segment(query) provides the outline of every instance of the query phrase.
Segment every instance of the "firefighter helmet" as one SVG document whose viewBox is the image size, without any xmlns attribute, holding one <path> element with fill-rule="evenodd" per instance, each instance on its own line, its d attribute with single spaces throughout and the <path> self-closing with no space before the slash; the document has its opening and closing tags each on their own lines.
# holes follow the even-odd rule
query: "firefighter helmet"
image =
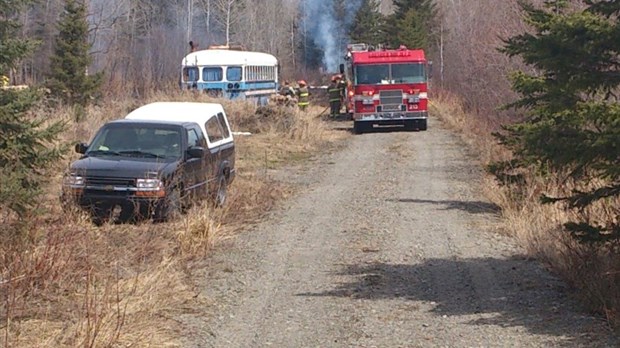
<svg viewBox="0 0 620 348">
<path fill-rule="evenodd" d="M 306 85 L 306 81 L 304 80 L 299 80 L 298 83 L 300 86 L 304 86 Z"/>
</svg>

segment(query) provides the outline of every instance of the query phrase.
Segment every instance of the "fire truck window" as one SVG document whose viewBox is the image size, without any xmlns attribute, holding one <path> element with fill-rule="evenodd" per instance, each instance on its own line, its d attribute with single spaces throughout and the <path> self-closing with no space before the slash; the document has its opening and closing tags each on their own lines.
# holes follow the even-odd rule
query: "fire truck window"
<svg viewBox="0 0 620 348">
<path fill-rule="evenodd" d="M 421 83 L 425 81 L 425 70 L 423 64 L 392 64 L 392 80 L 394 80 L 394 83 Z"/>
<path fill-rule="evenodd" d="M 383 80 L 389 79 L 389 66 L 386 64 L 381 64 L 379 65 L 361 65 L 356 67 L 355 75 L 356 79 L 356 84 L 381 84 Z"/>
</svg>

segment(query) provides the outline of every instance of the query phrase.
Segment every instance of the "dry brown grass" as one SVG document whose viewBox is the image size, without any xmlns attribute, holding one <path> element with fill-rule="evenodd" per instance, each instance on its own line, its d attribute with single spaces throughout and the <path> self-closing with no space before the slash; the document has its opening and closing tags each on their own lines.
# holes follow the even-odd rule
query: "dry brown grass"
<svg viewBox="0 0 620 348">
<path fill-rule="evenodd" d="M 293 189 L 276 181 L 272 174 L 273 170 L 308 157 L 343 138 L 345 133 L 331 130 L 315 116 L 321 111 L 312 109 L 305 114 L 293 109 L 274 108 L 269 113 L 257 114 L 255 107 L 249 104 L 223 101 L 234 131 L 250 131 L 253 135 L 236 137 L 238 174 L 230 189 L 226 208 L 214 209 L 208 204 L 197 206 L 177 221 L 164 224 L 145 222 L 134 224 L 94 226 L 85 215 L 79 212 L 63 212 L 57 203 L 62 173 L 77 155 L 72 154 L 50 174 L 50 185 L 40 204 L 45 213 L 26 225 L 0 225 L 0 340 L 7 346 L 34 347 L 99 347 L 120 346 L 153 347 L 179 346 L 178 336 L 182 328 L 176 317 L 183 313 L 208 310 L 209 303 L 194 286 L 187 270 L 189 263 L 207 254 L 211 249 L 257 221 Z M 52 118 L 66 120 L 70 126 L 63 136 L 64 142 L 88 141 L 99 127 L 108 120 L 120 118 L 138 106 L 153 101 L 214 101 L 203 95 L 172 92 L 151 93 L 143 102 L 129 99 L 114 100 L 89 108 L 83 121 L 75 124 L 75 112 L 69 109 L 41 110 Z"/>
<path fill-rule="evenodd" d="M 542 193 L 552 196 L 562 196 L 574 189 L 583 189 L 582 184 L 569 181 L 563 173 L 555 173 L 542 178 L 528 172 L 527 180 L 528 186 L 515 191 L 501 186 L 490 176 L 484 177 L 483 192 L 494 203 L 501 207 L 502 229 L 516 238 L 529 255 L 543 261 L 556 273 L 577 289 L 577 293 L 589 309 L 604 316 L 616 327 L 620 327 L 620 255 L 618 245 L 590 246 L 577 243 L 562 227 L 565 222 L 586 219 L 593 222 L 602 221 L 611 221 L 619 214 L 615 209 L 620 206 L 619 201 L 602 201 L 581 212 L 567 211 L 559 204 L 542 205 L 539 201 Z M 478 152 L 484 164 L 497 160 L 506 159 L 510 154 L 498 145 L 491 132 L 498 129 L 497 121 L 489 121 L 494 116 L 467 114 L 457 96 L 445 92 L 437 94 L 433 104 L 434 114 L 460 134 L 462 139 Z"/>
</svg>

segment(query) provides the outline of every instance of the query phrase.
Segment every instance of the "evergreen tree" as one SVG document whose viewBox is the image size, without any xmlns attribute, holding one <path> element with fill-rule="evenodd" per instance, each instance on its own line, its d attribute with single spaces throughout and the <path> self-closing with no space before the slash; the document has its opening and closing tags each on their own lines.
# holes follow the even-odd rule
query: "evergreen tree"
<svg viewBox="0 0 620 348">
<path fill-rule="evenodd" d="M 406 15 L 407 11 L 411 9 L 415 9 L 421 12 L 425 12 L 429 14 L 433 13 L 435 6 L 432 0 L 393 0 L 393 4 L 395 8 L 393 15 L 395 19 L 403 19 Z"/>
<path fill-rule="evenodd" d="M 620 196 L 620 107 L 617 96 L 620 85 L 620 0 L 599 1 L 589 0 L 585 10 L 567 13 L 558 1 L 548 1 L 547 8 L 537 8 L 527 4 L 522 4 L 527 20 L 533 27 L 533 32 L 519 35 L 506 40 L 502 50 L 510 56 L 520 56 L 526 64 L 535 68 L 536 74 L 517 72 L 512 77 L 513 88 L 522 97 L 508 106 L 528 110 L 527 117 L 523 122 L 505 127 L 505 132 L 497 135 L 505 146 L 513 152 L 514 158 L 510 161 L 494 163 L 490 168 L 503 183 L 514 181 L 520 177 L 516 174 L 521 168 L 536 167 L 544 173 L 550 170 L 567 171 L 572 178 L 585 185 L 565 197 L 543 197 L 543 202 L 565 202 L 568 208 L 583 212 L 581 220 L 568 223 L 565 227 L 575 236 L 584 241 L 606 241 L 612 239 L 620 239 L 620 208 L 618 204 Z M 585 210 L 600 199 L 607 204 L 608 210 L 616 215 L 608 221 L 590 221 Z"/>
<path fill-rule="evenodd" d="M 86 71 L 91 62 L 89 51 L 91 47 L 88 41 L 88 34 L 87 9 L 84 0 L 65 0 L 64 11 L 61 15 L 58 25 L 59 33 L 55 41 L 55 51 L 51 59 L 50 75 L 46 84 L 52 94 L 68 104 L 77 104 L 83 106 L 87 105 L 94 97 L 98 90 L 102 80 L 102 73 L 90 75 Z"/>
<path fill-rule="evenodd" d="M 0 176 L 1 180 L 0 189 L 0 211 L 10 210 L 23 217 L 27 215 L 31 207 L 35 206 L 40 192 L 40 186 L 48 176 L 44 171 L 62 156 L 58 147 L 52 145 L 56 140 L 63 127 L 60 122 L 50 123 L 46 120 L 34 117 L 30 110 L 39 101 L 39 95 L 37 89 L 17 90 L 3 87 L 0 91 Z M 19 37 L 19 24 L 14 20 L 20 11 L 30 1 L 6 0 L 0 0 L 0 44 L 1 48 L 0 61 L 0 74 L 4 75 L 8 74 L 8 70 L 16 66 L 20 60 L 26 57 L 37 44 L 33 41 Z"/>
<path fill-rule="evenodd" d="M 25 40 L 17 35 L 18 34 L 19 24 L 14 18 L 22 7 L 33 2 L 32 0 L 0 0 L 0 75 L 7 76 L 10 70 L 15 67 L 19 60 L 27 56 L 35 47 L 37 43 L 31 40 Z"/>
<path fill-rule="evenodd" d="M 385 22 L 385 18 L 379 11 L 379 2 L 376 0 L 363 0 L 363 1 L 355 16 L 351 28 L 350 35 L 351 42 L 365 43 L 376 46 L 376 45 L 385 43 L 386 39 L 384 34 Z"/>
<path fill-rule="evenodd" d="M 426 23 L 424 12 L 417 10 L 414 8 L 410 8 L 406 12 L 403 18 L 396 22 L 399 29 L 393 39 L 392 46 L 400 45 L 404 45 L 410 48 L 419 48 L 428 49 L 430 37 Z"/>
<path fill-rule="evenodd" d="M 433 39 L 433 34 L 435 31 L 437 12 L 433 0 L 394 0 L 395 9 L 393 14 L 389 16 L 388 23 L 395 23 L 395 25 L 391 25 L 385 30 L 389 39 L 390 46 L 397 47 L 403 44 L 411 48 L 422 48 L 428 50 Z"/>
</svg>

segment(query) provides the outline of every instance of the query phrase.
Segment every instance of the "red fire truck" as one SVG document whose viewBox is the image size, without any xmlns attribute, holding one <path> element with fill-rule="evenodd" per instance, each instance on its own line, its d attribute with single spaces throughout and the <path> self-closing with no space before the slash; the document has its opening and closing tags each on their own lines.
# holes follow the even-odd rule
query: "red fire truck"
<svg viewBox="0 0 620 348">
<path fill-rule="evenodd" d="M 376 127 L 403 127 L 408 130 L 426 130 L 428 114 L 428 79 L 431 64 L 427 62 L 423 49 L 409 49 L 403 46 L 397 49 L 373 49 L 365 44 L 349 44 L 344 64 L 340 64 L 340 71 L 345 74 L 347 82 L 346 98 L 345 103 L 348 112 L 352 114 L 355 134 L 371 130 Z"/>
</svg>

